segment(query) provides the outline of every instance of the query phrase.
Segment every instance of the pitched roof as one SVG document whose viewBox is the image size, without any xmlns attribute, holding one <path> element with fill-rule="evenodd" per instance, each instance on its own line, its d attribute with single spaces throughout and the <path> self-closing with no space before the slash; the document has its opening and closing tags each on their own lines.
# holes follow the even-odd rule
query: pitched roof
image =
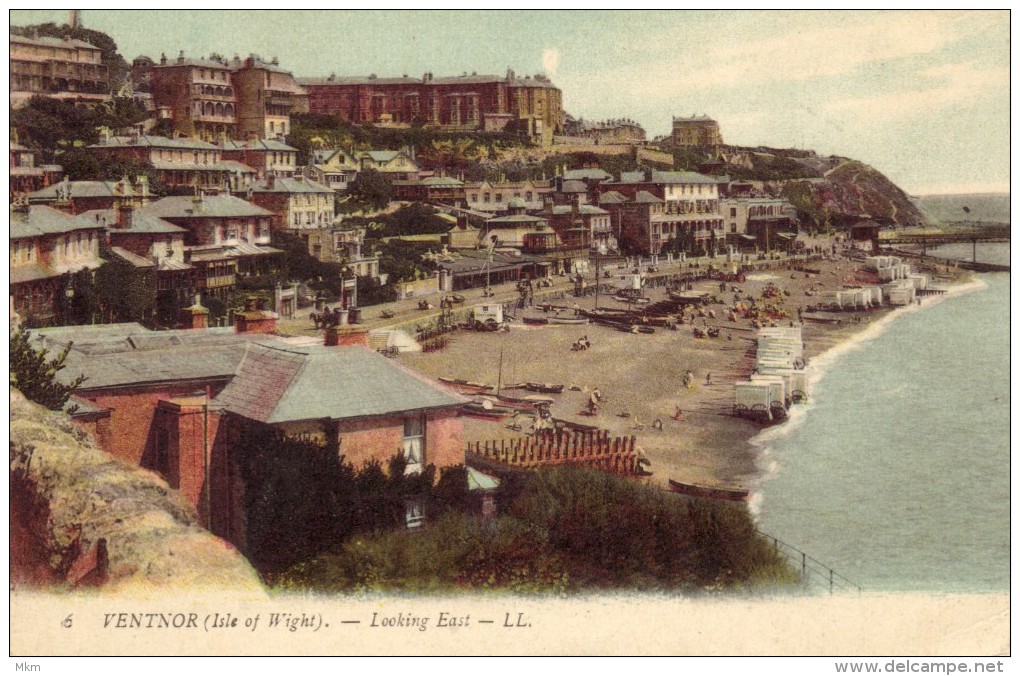
<svg viewBox="0 0 1020 676">
<path fill-rule="evenodd" d="M 625 184 L 642 183 L 665 184 L 716 184 L 720 181 L 715 177 L 704 175 L 696 172 L 678 171 L 652 171 L 650 179 L 642 170 L 632 172 L 622 172 L 618 183 Z"/>
<path fill-rule="evenodd" d="M 599 168 L 588 168 L 586 169 L 578 169 L 565 171 L 562 177 L 566 180 L 581 180 L 585 179 L 602 180 L 612 180 L 612 175 Z"/>
<path fill-rule="evenodd" d="M 431 177 L 420 181 L 421 185 L 424 185 L 432 187 L 463 187 L 464 183 L 459 180 L 451 177 Z"/>
<path fill-rule="evenodd" d="M 380 78 L 373 76 L 332 76 L 324 78 L 302 77 L 296 79 L 298 84 L 304 86 L 345 85 L 377 85 L 400 84 L 423 84 L 421 79 L 406 77 L 386 77 Z"/>
<path fill-rule="evenodd" d="M 129 227 L 124 229 L 114 228 L 117 218 L 116 210 L 112 208 L 91 210 L 81 213 L 76 218 L 84 223 L 95 224 L 109 229 L 115 233 L 133 233 L 162 234 L 185 233 L 187 229 L 180 227 L 151 214 L 136 210 L 131 212 Z"/>
<path fill-rule="evenodd" d="M 9 275 L 9 284 L 15 284 L 44 279 L 57 276 L 59 274 L 53 267 L 36 262 L 32 263 L 15 266 L 10 268 Z"/>
<path fill-rule="evenodd" d="M 227 217 L 272 216 L 271 212 L 232 195 L 207 195 L 199 198 L 184 196 L 175 196 L 165 197 L 149 204 L 134 213 L 154 216 L 162 218 L 204 218 L 209 217 L 220 218 Z"/>
<path fill-rule="evenodd" d="M 609 191 L 601 194 L 599 197 L 599 203 L 614 204 L 624 203 L 628 201 L 626 197 L 617 191 Z"/>
<path fill-rule="evenodd" d="M 635 194 L 634 202 L 639 203 L 663 203 L 663 200 L 652 194 L 644 190 L 640 190 Z"/>
<path fill-rule="evenodd" d="M 70 181 L 55 183 L 28 194 L 29 201 L 57 199 L 59 190 L 69 189 L 71 198 L 98 197 L 114 196 L 114 187 L 119 181 Z"/>
<path fill-rule="evenodd" d="M 33 340 L 54 353 L 71 343 L 64 369 L 58 372 L 57 379 L 65 383 L 83 373 L 88 379 L 81 387 L 82 391 L 135 384 L 228 378 L 233 375 L 243 356 L 243 346 L 251 339 L 250 335 L 236 334 L 232 328 L 197 331 L 180 330 L 151 332 L 138 324 L 131 323 L 90 327 L 84 326 L 46 328 L 33 330 Z"/>
<path fill-rule="evenodd" d="M 15 239 L 33 237 L 54 234 L 62 234 L 78 230 L 93 229 L 100 229 L 104 226 L 94 223 L 83 222 L 65 213 L 47 206 L 39 205 L 32 205 L 26 210 L 10 209 L 10 216 L 9 239 Z"/>
<path fill-rule="evenodd" d="M 433 382 L 370 350 L 360 347 L 341 347 L 310 346 L 302 348 L 278 345 L 252 343 L 249 347 L 233 381 L 216 397 L 215 402 L 234 414 L 270 424 L 311 419 L 342 419 L 462 405 L 465 400 Z"/>
<path fill-rule="evenodd" d="M 696 172 L 676 171 L 654 171 L 652 174 L 652 182 L 656 183 L 689 184 L 695 183 L 714 184 L 718 183 L 718 178 L 702 174 Z"/>
<path fill-rule="evenodd" d="M 608 211 L 592 205 L 586 204 L 580 204 L 578 207 L 578 213 L 582 215 L 605 215 L 609 213 Z M 573 210 L 572 205 L 557 205 L 552 207 L 552 214 L 557 215 L 562 215 L 571 214 Z"/>
<path fill-rule="evenodd" d="M 586 184 L 583 181 L 574 179 L 564 180 L 559 191 L 563 193 L 586 193 L 588 188 Z"/>
<path fill-rule="evenodd" d="M 284 151 L 297 152 L 297 149 L 277 140 L 271 139 L 260 139 L 247 142 L 228 140 L 221 144 L 224 151 L 241 151 L 248 150 L 257 152 L 278 151 Z"/>
<path fill-rule="evenodd" d="M 525 214 L 514 214 L 510 215 L 487 219 L 486 224 L 501 225 L 499 224 L 538 223 L 546 223 L 547 219 L 537 216 Z"/>
<path fill-rule="evenodd" d="M 10 34 L 10 42 L 49 47 L 57 47 L 86 49 L 96 51 L 101 51 L 101 49 L 87 42 L 75 39 L 54 37 L 50 36 L 31 37 L 27 37 Z"/>
<path fill-rule="evenodd" d="M 403 155 L 409 159 L 410 159 L 406 154 L 401 151 L 383 150 L 372 150 L 368 151 L 363 151 L 356 154 L 357 158 L 362 158 L 367 157 L 371 159 L 375 162 L 389 162 L 399 155 Z"/>
<path fill-rule="evenodd" d="M 198 150 L 219 150 L 216 146 L 210 143 L 193 139 L 173 139 L 161 136 L 141 135 L 136 137 L 128 136 L 112 137 L 98 144 L 90 145 L 89 148 L 99 149 L 125 147 L 155 147 Z"/>
<path fill-rule="evenodd" d="M 121 247 L 111 246 L 110 251 L 127 263 L 137 268 L 151 268 L 155 267 L 155 263 L 145 257 L 139 256 Z"/>
<path fill-rule="evenodd" d="M 251 191 L 257 193 L 324 193 L 333 194 L 333 190 L 317 182 L 301 177 L 288 178 L 274 177 L 272 187 L 269 186 L 268 181 L 263 181 L 250 187 Z"/>
</svg>

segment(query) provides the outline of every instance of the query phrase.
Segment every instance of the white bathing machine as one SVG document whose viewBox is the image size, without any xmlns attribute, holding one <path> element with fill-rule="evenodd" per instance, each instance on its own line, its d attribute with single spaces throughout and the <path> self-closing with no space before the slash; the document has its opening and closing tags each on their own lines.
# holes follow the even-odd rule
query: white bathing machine
<svg viewBox="0 0 1020 676">
<path fill-rule="evenodd" d="M 770 397 L 772 390 L 768 382 L 737 382 L 734 386 L 735 397 L 734 402 L 734 414 L 743 417 L 749 418 L 761 423 L 768 423 L 774 420 L 771 410 L 771 401 Z"/>
<path fill-rule="evenodd" d="M 786 395 L 791 403 L 795 404 L 807 402 L 809 394 L 809 380 L 805 371 L 793 368 L 773 367 L 759 367 L 759 374 L 763 376 L 780 376 L 784 379 L 784 383 L 786 388 Z"/>
</svg>

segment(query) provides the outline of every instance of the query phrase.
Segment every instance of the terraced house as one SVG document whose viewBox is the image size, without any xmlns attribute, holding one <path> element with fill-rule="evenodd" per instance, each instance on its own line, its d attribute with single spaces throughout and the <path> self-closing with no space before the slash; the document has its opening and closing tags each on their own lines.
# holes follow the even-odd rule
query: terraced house
<svg viewBox="0 0 1020 676">
<path fill-rule="evenodd" d="M 109 68 L 103 61 L 100 48 L 82 40 L 52 37 L 24 37 L 11 34 L 9 39 L 10 91 L 11 106 L 18 107 L 25 105 L 33 95 L 85 103 L 97 103 L 110 99 Z"/>
<path fill-rule="evenodd" d="M 221 188 L 235 187 L 256 179 L 257 170 L 237 161 L 223 159 L 221 149 L 213 144 L 199 140 L 143 135 L 133 135 L 122 137 L 112 137 L 89 147 L 102 157 L 114 159 L 132 160 L 150 165 L 155 169 L 158 179 L 168 187 Z"/>
<path fill-rule="evenodd" d="M 273 213 L 276 217 L 274 227 L 281 229 L 302 230 L 325 228 L 332 226 L 335 218 L 335 193 L 328 187 L 299 175 L 292 178 L 279 178 L 270 174 L 266 179 L 248 187 L 243 191 L 246 200 Z"/>
<path fill-rule="evenodd" d="M 237 285 L 238 278 L 275 274 L 282 264 L 282 251 L 269 246 L 273 213 L 232 195 L 199 195 L 194 197 L 179 196 L 163 198 L 135 211 L 135 217 L 145 219 L 156 218 L 185 229 L 185 261 L 198 270 L 196 291 L 225 301 Z"/>
<path fill-rule="evenodd" d="M 80 220 L 47 206 L 29 206 L 24 200 L 11 206 L 9 231 L 10 249 L 10 301 L 13 312 L 24 320 L 29 319 L 38 324 L 44 324 L 56 319 L 63 296 L 73 294 L 73 290 L 65 287 L 63 275 L 84 270 L 94 270 L 103 264 L 100 254 L 100 245 L 105 227 L 98 223 Z"/>
</svg>

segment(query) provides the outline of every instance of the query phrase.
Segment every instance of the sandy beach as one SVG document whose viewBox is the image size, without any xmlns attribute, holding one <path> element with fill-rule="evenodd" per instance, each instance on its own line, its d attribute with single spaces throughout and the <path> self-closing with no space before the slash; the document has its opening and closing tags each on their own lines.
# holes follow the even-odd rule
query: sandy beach
<svg viewBox="0 0 1020 676">
<path fill-rule="evenodd" d="M 754 484 L 760 471 L 750 439 L 764 429 L 758 424 L 732 415 L 733 382 L 744 380 L 752 373 L 756 334 L 750 320 L 728 321 L 724 305 L 712 305 L 717 317 L 707 323 L 721 328 L 718 338 L 696 338 L 690 325 L 680 325 L 676 331 L 658 327 L 653 334 L 630 334 L 602 325 L 528 325 L 514 321 L 509 332 L 483 333 L 462 330 L 451 335 L 449 348 L 437 352 L 400 354 L 400 362 L 434 377 L 445 376 L 496 385 L 500 380 L 508 397 L 530 394 L 524 389 L 505 389 L 506 385 L 527 382 L 559 383 L 567 386 L 550 407 L 553 417 L 610 430 L 615 435 L 633 435 L 651 463 L 651 482 L 665 486 L 669 478 L 713 486 L 748 487 Z M 826 299 L 856 273 L 857 262 L 845 260 L 819 260 L 808 265 L 820 275 L 785 269 L 751 273 L 739 286 L 741 297 L 760 297 L 768 283 L 781 287 L 783 294 L 772 300 L 792 318 L 776 322 L 784 327 L 797 320 L 797 309 Z M 843 313 L 841 325 L 806 322 L 803 327 L 806 360 L 810 361 L 867 329 L 893 310 L 887 307 L 859 314 Z M 465 419 L 466 440 L 503 439 L 521 435 L 509 419 L 496 422 L 469 417 Z M 716 294 L 732 306 L 733 292 L 719 293 L 719 282 L 696 282 L 694 290 Z M 598 387 L 604 398 L 596 416 L 586 415 L 589 392 Z M 595 297 L 568 298 L 555 302 L 587 309 L 594 308 Z M 570 346 L 585 334 L 592 348 L 575 352 Z M 645 290 L 653 302 L 667 297 L 665 287 Z M 602 295 L 599 308 L 623 307 L 621 303 Z M 685 388 L 681 380 L 688 369 L 694 374 L 694 389 Z M 520 316 L 543 316 L 537 307 L 515 312 Z M 678 406 L 683 411 L 680 421 L 672 418 Z M 949 273 L 956 282 L 961 276 Z"/>
<path fill-rule="evenodd" d="M 512 311 L 518 316 L 508 332 L 478 332 L 463 330 L 448 334 L 449 344 L 445 350 L 428 353 L 400 353 L 397 360 L 431 377 L 448 377 L 503 386 L 502 393 L 513 398 L 533 393 L 511 386 L 527 382 L 564 384 L 564 392 L 552 396 L 551 414 L 556 418 L 607 429 L 614 435 L 635 436 L 637 445 L 651 462 L 651 483 L 666 485 L 669 478 L 711 486 L 753 488 L 762 471 L 757 462 L 757 449 L 749 441 L 766 427 L 732 415 L 734 382 L 747 380 L 754 367 L 756 330 L 749 319 L 728 320 L 727 309 L 735 303 L 731 283 L 721 293 L 718 281 L 695 282 L 692 293 L 705 292 L 727 303 L 710 305 L 716 318 L 698 318 L 695 325 L 720 327 L 718 338 L 696 338 L 689 323 L 672 330 L 657 327 L 652 334 L 631 334 L 601 325 L 527 325 L 520 318 L 550 316 L 538 307 L 543 300 L 565 307 L 560 316 L 574 316 L 573 308 L 594 309 L 595 296 L 536 297 L 535 307 Z M 818 274 L 785 268 L 750 272 L 738 287 L 741 300 L 760 298 L 767 285 L 776 285 L 782 293 L 767 300 L 787 316 L 775 322 L 780 326 L 801 325 L 807 366 L 825 353 L 859 335 L 896 310 L 888 306 L 862 313 L 840 313 L 841 325 L 797 321 L 797 309 L 832 300 L 834 292 L 865 276 L 858 261 L 841 257 L 813 260 L 805 265 Z M 439 312 L 417 312 L 415 300 L 364 308 L 364 328 L 372 329 L 394 324 L 379 317 L 383 308 L 396 312 L 402 328 L 413 334 L 415 326 L 430 326 Z M 482 441 L 519 437 L 530 429 L 530 416 L 496 421 L 465 417 L 465 440 Z M 927 269 L 914 265 L 917 271 L 929 273 L 942 285 L 959 284 L 972 276 L 954 268 Z M 282 333 L 316 335 L 305 316 L 279 323 Z M 604 397 L 596 416 L 587 415 L 586 406 L 591 391 L 597 387 Z M 511 304 L 517 293 L 510 284 L 495 288 L 494 300 Z M 642 292 L 654 302 L 667 298 L 666 287 L 647 287 Z M 601 293 L 598 307 L 624 309 L 625 305 Z M 481 289 L 471 289 L 462 308 L 481 302 Z M 586 334 L 591 349 L 574 352 L 572 344 Z M 694 389 L 685 388 L 681 380 L 689 369 L 694 375 Z M 828 250 L 833 240 L 821 238 L 807 243 Z M 662 266 L 661 274 L 691 270 Z M 683 414 L 679 421 L 672 418 L 679 406 Z M 615 275 L 629 271 L 613 267 L 609 271 Z"/>
</svg>

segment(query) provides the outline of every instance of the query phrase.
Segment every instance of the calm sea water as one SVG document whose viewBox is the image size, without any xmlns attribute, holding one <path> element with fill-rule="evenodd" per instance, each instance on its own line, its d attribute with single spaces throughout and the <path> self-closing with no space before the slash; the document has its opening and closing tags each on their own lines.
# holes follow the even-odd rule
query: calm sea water
<svg viewBox="0 0 1020 676">
<path fill-rule="evenodd" d="M 1010 463 L 1009 452 L 1009 273 L 981 275 L 980 288 L 893 314 L 859 340 L 810 364 L 816 378 L 811 403 L 799 409 L 786 426 L 768 429 L 756 439 L 766 474 L 751 502 L 762 530 L 796 546 L 869 591 L 1001 592 L 1009 590 Z"/>
</svg>

